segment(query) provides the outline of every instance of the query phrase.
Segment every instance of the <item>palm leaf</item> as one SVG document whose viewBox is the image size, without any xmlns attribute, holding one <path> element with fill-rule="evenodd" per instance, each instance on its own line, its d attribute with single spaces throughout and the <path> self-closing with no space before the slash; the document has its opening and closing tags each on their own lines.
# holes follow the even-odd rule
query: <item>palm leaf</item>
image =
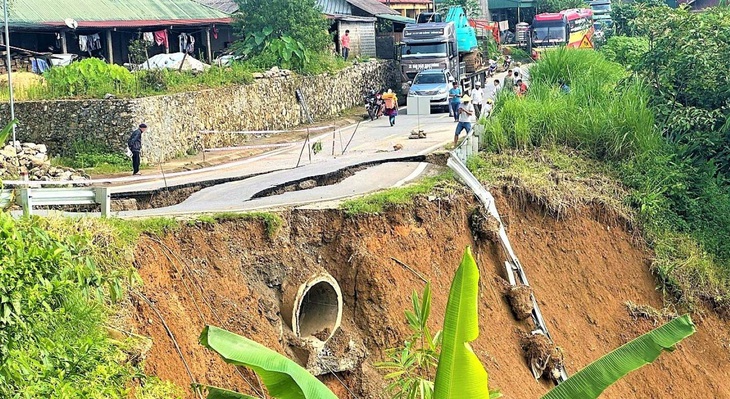
<svg viewBox="0 0 730 399">
<path fill-rule="evenodd" d="M 567 399 L 580 398 L 589 399 L 596 398 L 608 387 L 630 372 L 654 361 L 664 351 L 671 351 L 677 343 L 696 332 L 695 327 L 688 315 L 684 315 L 627 343 L 590 364 L 549 392 L 543 399 Z"/>
<path fill-rule="evenodd" d="M 250 368 L 258 374 L 266 386 L 270 396 L 281 399 L 338 399 L 335 395 L 319 380 L 293 361 L 280 354 L 253 341 L 230 332 L 213 326 L 206 326 L 200 337 L 200 343 L 204 346 L 217 352 L 227 363 Z"/>
<path fill-rule="evenodd" d="M 472 255 L 470 247 L 467 246 L 460 266 L 453 280 L 447 305 L 442 335 L 442 347 L 435 382 L 434 398 L 439 399 L 485 398 L 489 397 L 487 372 L 468 344 L 479 336 L 478 315 L 478 291 L 479 271 Z"/>
</svg>

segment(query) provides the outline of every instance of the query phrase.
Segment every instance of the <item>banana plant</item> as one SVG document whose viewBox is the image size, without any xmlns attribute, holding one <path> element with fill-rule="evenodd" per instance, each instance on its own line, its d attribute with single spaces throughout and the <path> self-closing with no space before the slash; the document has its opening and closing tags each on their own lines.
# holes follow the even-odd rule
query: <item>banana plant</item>
<svg viewBox="0 0 730 399">
<path fill-rule="evenodd" d="M 253 341 L 217 327 L 206 326 L 200 337 L 200 343 L 204 346 L 217 352 L 227 363 L 250 368 L 257 373 L 265 385 L 270 396 L 281 399 L 338 399 L 335 395 L 319 380 L 293 361 L 280 354 Z M 211 387 L 208 391 L 208 399 L 232 398 L 241 399 L 248 399 L 252 397 Z"/>
<path fill-rule="evenodd" d="M 696 331 L 689 315 L 684 315 L 631 341 L 590 364 L 550 391 L 543 399 L 565 399 L 582 398 L 591 399 L 598 398 L 604 390 L 630 372 L 656 360 L 663 351 L 673 351 L 676 344 Z"/>
<path fill-rule="evenodd" d="M 11 121 L 0 130 L 0 143 L 5 143 L 8 139 L 13 130 L 13 126 L 17 125 L 18 121 L 19 120 L 15 119 Z"/>
<path fill-rule="evenodd" d="M 470 247 L 466 247 L 463 258 L 452 283 L 446 310 L 442 335 L 442 347 L 434 385 L 434 398 L 439 399 L 478 398 L 490 398 L 487 372 L 472 349 L 469 344 L 479 336 L 478 313 L 478 292 L 479 270 L 473 258 Z"/>
</svg>

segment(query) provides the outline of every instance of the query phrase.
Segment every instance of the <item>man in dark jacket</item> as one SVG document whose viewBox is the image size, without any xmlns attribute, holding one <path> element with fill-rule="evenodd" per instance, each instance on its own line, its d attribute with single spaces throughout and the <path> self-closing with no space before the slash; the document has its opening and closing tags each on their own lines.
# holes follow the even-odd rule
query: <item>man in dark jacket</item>
<svg viewBox="0 0 730 399">
<path fill-rule="evenodd" d="M 144 124 L 140 124 L 138 130 L 133 131 L 128 141 L 128 147 L 132 153 L 133 171 L 133 175 L 138 175 L 139 173 L 140 163 L 141 159 L 140 154 L 142 147 L 142 135 L 147 129 L 147 125 L 143 123 Z"/>
</svg>

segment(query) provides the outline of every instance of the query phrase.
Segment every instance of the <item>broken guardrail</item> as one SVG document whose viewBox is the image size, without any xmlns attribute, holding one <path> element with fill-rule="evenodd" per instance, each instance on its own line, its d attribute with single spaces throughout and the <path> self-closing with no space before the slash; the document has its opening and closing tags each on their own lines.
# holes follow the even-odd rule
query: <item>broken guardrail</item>
<svg viewBox="0 0 730 399">
<path fill-rule="evenodd" d="M 108 187 L 79 187 L 57 188 L 43 188 L 17 187 L 13 189 L 6 189 L 0 190 L 0 206 L 4 209 L 13 203 L 22 206 L 24 215 L 27 216 L 32 214 L 34 207 L 39 206 L 85 205 L 101 204 L 101 216 L 105 217 L 110 214 L 111 204 L 111 195 Z"/>
<path fill-rule="evenodd" d="M 483 133 L 483 127 L 478 124 L 450 154 L 447 164 L 456 174 L 472 191 L 491 217 L 495 218 L 499 224 L 498 239 L 507 257 L 505 265 L 509 283 L 515 287 L 518 278 L 521 285 L 530 286 L 526 274 L 510 243 L 504 224 L 497 209 L 494 197 L 469 170 L 466 165 L 466 161 L 471 156 L 479 153 L 479 136 L 475 132 L 479 134 Z M 536 328 L 536 332 L 543 334 L 553 341 L 533 292 L 531 299 L 533 304 L 532 319 Z M 561 367 L 558 383 L 565 381 L 568 377 L 564 367 Z"/>
</svg>

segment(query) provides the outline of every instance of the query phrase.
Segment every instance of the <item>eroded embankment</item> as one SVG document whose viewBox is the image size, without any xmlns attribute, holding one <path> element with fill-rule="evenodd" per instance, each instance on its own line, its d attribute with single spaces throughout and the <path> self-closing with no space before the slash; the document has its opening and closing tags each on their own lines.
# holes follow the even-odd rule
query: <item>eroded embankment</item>
<svg viewBox="0 0 730 399">
<path fill-rule="evenodd" d="M 476 205 L 467 194 L 430 201 L 420 197 L 410 206 L 378 215 L 347 217 L 335 210 L 319 211 L 296 210 L 282 215 L 286 224 L 271 238 L 261 222 L 240 220 L 183 227 L 161 239 L 144 237 L 137 248 L 136 263 L 145 285 L 141 290 L 164 319 L 179 346 L 186 366 L 155 311 L 145 302 L 133 296 L 132 322 L 140 333 L 153 337 L 154 345 L 147 356 L 146 368 L 149 373 L 187 387 L 192 380 L 253 393 L 249 385 L 258 386 L 255 377 L 247 371 L 239 372 L 196 343 L 204 324 L 214 324 L 255 340 L 294 359 L 305 360 L 307 355 L 281 316 L 282 287 L 291 275 L 306 275 L 310 270 L 325 269 L 338 281 L 343 293 L 344 307 L 341 330 L 335 334 L 336 350 L 354 360 L 362 356 L 361 346 L 369 351 L 361 368 L 337 374 L 349 387 L 345 388 L 330 374 L 323 378 L 340 398 L 349 398 L 348 389 L 361 398 L 385 398 L 382 379 L 371 363 L 383 360 L 384 349 L 398 346 L 409 331 L 402 310 L 410 308 L 410 292 L 423 290 L 424 282 L 415 274 L 390 259 L 394 257 L 432 281 L 433 296 L 431 326 L 440 329 L 450 283 L 465 246 L 472 245 L 481 271 L 480 308 L 481 335 L 472 345 L 490 374 L 490 386 L 501 389 L 506 398 L 536 399 L 549 390 L 550 384 L 533 380 L 520 347 L 520 332 L 530 330 L 530 322 L 516 322 L 504 298 L 498 277 L 504 277 L 504 257 L 494 242 L 473 239 L 468 216 Z M 527 272 L 555 342 L 563 349 L 569 374 L 655 326 L 653 320 L 633 317 L 627 310 L 626 301 L 662 309 L 662 300 L 648 267 L 650 254 L 640 244 L 638 235 L 626 230 L 623 222 L 602 210 L 584 209 L 557 220 L 516 197 L 498 197 L 498 206 L 509 228 L 508 234 Z M 730 398 L 729 342 L 728 326 L 709 312 L 704 317 L 694 316 L 699 332 L 682 343 L 677 351 L 663 355 L 655 364 L 637 371 L 607 390 L 604 398 L 658 398 L 681 397 Z"/>
</svg>

